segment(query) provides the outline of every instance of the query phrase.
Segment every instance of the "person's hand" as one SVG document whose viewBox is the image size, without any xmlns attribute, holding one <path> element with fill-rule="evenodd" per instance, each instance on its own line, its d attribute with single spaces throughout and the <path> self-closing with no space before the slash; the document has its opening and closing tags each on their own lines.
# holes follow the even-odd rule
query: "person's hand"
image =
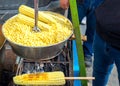
<svg viewBox="0 0 120 86">
<path fill-rule="evenodd" d="M 61 8 L 66 9 L 69 7 L 69 0 L 60 0 L 60 4 Z"/>
</svg>

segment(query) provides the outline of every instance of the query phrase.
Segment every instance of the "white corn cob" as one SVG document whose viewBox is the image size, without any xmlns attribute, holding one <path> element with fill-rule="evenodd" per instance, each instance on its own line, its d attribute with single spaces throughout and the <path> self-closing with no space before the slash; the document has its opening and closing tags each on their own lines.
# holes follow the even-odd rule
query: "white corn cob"
<svg viewBox="0 0 120 86">
<path fill-rule="evenodd" d="M 32 27 L 34 27 L 34 22 L 35 22 L 33 18 L 29 17 L 19 13 L 17 16 L 18 17 L 18 21 L 24 24 L 28 25 Z M 51 28 L 51 26 L 50 25 L 40 21 L 38 21 L 38 27 L 43 30 L 45 30 L 46 28 L 46 30 Z"/>
<path fill-rule="evenodd" d="M 55 18 L 53 18 L 50 16 L 49 16 L 45 13 L 41 11 L 39 11 L 38 14 L 38 20 L 49 24 L 51 23 L 55 23 L 57 22 L 53 19 Z M 34 18 L 34 9 L 25 5 L 21 5 L 19 8 L 19 12 L 27 16 Z"/>
</svg>

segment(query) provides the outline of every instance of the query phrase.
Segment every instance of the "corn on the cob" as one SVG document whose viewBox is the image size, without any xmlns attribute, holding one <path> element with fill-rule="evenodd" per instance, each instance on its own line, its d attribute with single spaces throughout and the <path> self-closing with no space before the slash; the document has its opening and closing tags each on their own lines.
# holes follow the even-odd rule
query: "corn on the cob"
<svg viewBox="0 0 120 86">
<path fill-rule="evenodd" d="M 26 74 L 15 76 L 13 79 L 15 84 L 20 85 L 46 85 L 44 86 L 49 85 L 64 85 L 65 84 L 65 80 L 63 72 L 59 71 L 55 71 L 57 72 L 48 72 L 38 73 Z"/>
<path fill-rule="evenodd" d="M 54 20 L 55 19 L 49 16 L 43 12 L 42 11 L 40 12 L 39 10 L 38 15 L 38 20 L 49 24 L 54 23 L 58 23 Z M 19 12 L 30 17 L 34 18 L 34 9 L 25 5 L 21 5 L 19 8 Z"/>
<path fill-rule="evenodd" d="M 48 12 L 43 12 L 46 13 L 47 13 L 47 15 L 52 17 L 56 20 L 62 23 L 67 24 L 69 23 L 68 19 L 63 16 L 59 14 L 55 14 L 57 13 L 46 11 Z"/>
<path fill-rule="evenodd" d="M 33 18 L 29 17 L 19 13 L 17 16 L 18 17 L 18 21 L 19 21 L 24 24 L 28 25 L 32 27 L 34 27 L 34 22 L 35 22 Z M 38 27 L 43 30 L 47 29 L 45 30 L 47 30 L 51 28 L 53 26 L 50 26 L 50 25 L 40 21 L 38 21 Z"/>
</svg>

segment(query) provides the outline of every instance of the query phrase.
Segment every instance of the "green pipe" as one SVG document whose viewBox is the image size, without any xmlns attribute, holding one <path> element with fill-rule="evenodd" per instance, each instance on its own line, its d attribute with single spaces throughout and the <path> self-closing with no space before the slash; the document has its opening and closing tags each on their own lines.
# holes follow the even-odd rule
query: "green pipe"
<svg viewBox="0 0 120 86">
<path fill-rule="evenodd" d="M 77 7 L 76 0 L 69 0 L 70 4 L 71 15 L 72 19 L 73 26 L 74 28 L 74 32 L 76 40 L 76 45 L 77 49 L 78 59 L 80 70 L 80 76 L 83 77 L 81 76 L 86 77 L 86 72 L 84 59 L 84 55 L 83 50 L 81 37 L 80 26 L 79 20 Z M 87 80 L 81 80 L 82 86 L 87 86 Z"/>
</svg>

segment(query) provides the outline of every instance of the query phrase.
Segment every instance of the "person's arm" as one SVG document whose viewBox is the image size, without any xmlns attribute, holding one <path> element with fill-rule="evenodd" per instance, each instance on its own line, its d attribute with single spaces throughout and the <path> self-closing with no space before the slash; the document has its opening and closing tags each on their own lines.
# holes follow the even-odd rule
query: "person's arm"
<svg viewBox="0 0 120 86">
<path fill-rule="evenodd" d="M 69 7 L 69 0 L 60 0 L 60 4 L 61 8 L 66 9 Z"/>
</svg>

